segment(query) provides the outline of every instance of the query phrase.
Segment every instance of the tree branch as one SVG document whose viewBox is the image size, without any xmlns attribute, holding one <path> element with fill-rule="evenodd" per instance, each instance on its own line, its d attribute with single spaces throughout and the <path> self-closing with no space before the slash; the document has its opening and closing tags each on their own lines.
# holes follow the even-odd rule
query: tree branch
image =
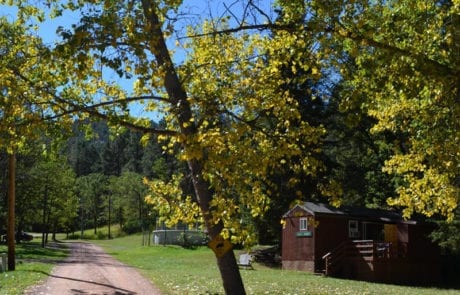
<svg viewBox="0 0 460 295">
<path fill-rule="evenodd" d="M 266 24 L 261 24 L 245 25 L 241 25 L 237 27 L 206 33 L 199 34 L 180 37 L 178 39 L 198 38 L 203 37 L 209 36 L 224 35 L 235 33 L 242 31 L 253 30 L 257 30 L 261 31 L 266 30 L 281 30 L 290 31 L 294 28 L 294 24 L 277 24 L 270 23 Z"/>
<path fill-rule="evenodd" d="M 394 52 L 405 56 L 409 56 L 424 62 L 429 65 L 443 72 L 453 76 L 460 76 L 460 71 L 453 68 L 448 65 L 444 64 L 432 59 L 425 55 L 421 54 L 398 47 L 387 43 L 387 44 L 374 40 L 376 39 L 365 37 L 364 35 L 352 31 L 339 21 L 337 21 L 338 25 L 346 32 L 344 33 L 340 32 L 336 29 L 332 29 L 334 33 L 338 34 L 338 35 L 352 40 L 358 42 L 363 42 L 368 44 L 371 46 L 385 50 Z"/>
<path fill-rule="evenodd" d="M 157 99 L 163 101 L 168 101 L 164 98 L 155 96 L 145 96 L 126 98 L 103 102 L 89 106 L 85 105 L 81 105 L 68 100 L 54 93 L 55 92 L 46 87 L 38 87 L 31 80 L 26 77 L 16 69 L 12 69 L 16 76 L 26 82 L 31 87 L 46 93 L 55 99 L 57 103 L 52 104 L 63 110 L 61 113 L 50 116 L 43 117 L 43 121 L 49 121 L 69 115 L 76 114 L 80 112 L 86 113 L 93 117 L 107 121 L 115 121 L 122 126 L 137 131 L 144 133 L 172 136 L 177 136 L 179 135 L 178 131 L 158 129 L 150 127 L 141 126 L 129 121 L 122 119 L 121 116 L 111 116 L 98 111 L 97 108 L 109 105 L 114 105 L 118 103 L 129 101 L 136 101 L 147 98 L 152 99 Z"/>
</svg>

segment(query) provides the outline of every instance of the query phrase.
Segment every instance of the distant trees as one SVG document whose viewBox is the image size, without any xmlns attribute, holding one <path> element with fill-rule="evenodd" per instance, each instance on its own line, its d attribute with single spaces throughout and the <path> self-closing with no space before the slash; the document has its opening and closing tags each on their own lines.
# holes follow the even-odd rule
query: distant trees
<svg viewBox="0 0 460 295">
<path fill-rule="evenodd" d="M 18 183 L 18 202 L 17 209 L 20 213 L 22 208 L 27 214 L 28 223 L 39 227 L 42 233 L 42 246 L 44 247 L 48 240 L 48 234 L 52 232 L 54 240 L 56 232 L 69 232 L 72 228 L 77 211 L 78 200 L 76 195 L 75 184 L 76 179 L 74 173 L 69 167 L 65 158 L 61 156 L 52 155 L 38 160 L 34 164 L 29 170 L 23 171 L 19 171 L 21 177 Z M 22 218 L 18 218 L 19 223 L 18 230 L 23 230 Z M 37 215 L 41 216 L 41 220 L 37 220 Z"/>
<path fill-rule="evenodd" d="M 17 194 L 16 217 L 18 230 L 35 230 L 43 233 L 43 245 L 47 242 L 49 233 L 62 232 L 71 232 L 94 227 L 95 233 L 100 225 L 119 223 L 123 231 L 132 232 L 150 229 L 155 219 L 155 215 L 151 207 L 144 202 L 147 187 L 143 183 L 143 177 L 167 179 L 179 165 L 178 161 L 172 156 L 164 154 L 160 146 L 153 137 L 144 147 L 140 142 L 141 133 L 128 130 L 118 136 L 110 136 L 107 124 L 103 122 L 85 123 L 74 123 L 75 136 L 71 137 L 60 144 L 53 139 L 53 146 L 49 146 L 52 139 L 45 137 L 27 143 L 28 147 L 27 152 L 17 157 Z M 0 209 L 0 219 L 6 222 L 7 194 L 7 155 L 0 152 L 0 166 L 5 175 L 0 181 Z"/>
<path fill-rule="evenodd" d="M 155 220 L 155 215 L 150 205 L 145 204 L 144 198 L 147 194 L 147 188 L 143 182 L 143 177 L 166 179 L 170 177 L 175 169 L 180 166 L 178 162 L 173 156 L 165 154 L 154 136 L 143 146 L 140 141 L 142 134 L 128 129 L 115 136 L 111 134 L 106 122 L 100 121 L 98 122 L 77 122 L 73 128 L 75 135 L 68 140 L 64 151 L 67 158 L 77 175 L 77 183 L 76 188 L 79 199 L 78 217 L 73 229 L 94 228 L 94 233 L 97 234 L 97 228 L 102 225 L 118 223 L 123 231 L 130 233 L 149 229 Z"/>
<path fill-rule="evenodd" d="M 113 203 L 112 208 L 115 217 L 112 221 L 118 221 L 123 231 L 130 233 L 142 231 L 143 232 L 148 229 L 151 229 L 153 224 L 155 224 L 155 213 L 152 217 L 152 206 L 146 204 L 144 199 L 148 192 L 146 187 L 143 182 L 143 176 L 135 172 L 125 171 L 118 177 L 112 176 L 110 179 L 109 188 Z"/>
<path fill-rule="evenodd" d="M 97 230 L 100 224 L 106 224 L 100 220 L 105 217 L 104 207 L 104 200 L 107 196 L 107 177 L 100 173 L 92 173 L 84 176 L 80 176 L 77 180 L 77 193 L 80 199 L 81 212 L 83 220 L 89 219 L 88 226 L 89 227 L 94 229 L 94 234 L 97 234 Z"/>
</svg>

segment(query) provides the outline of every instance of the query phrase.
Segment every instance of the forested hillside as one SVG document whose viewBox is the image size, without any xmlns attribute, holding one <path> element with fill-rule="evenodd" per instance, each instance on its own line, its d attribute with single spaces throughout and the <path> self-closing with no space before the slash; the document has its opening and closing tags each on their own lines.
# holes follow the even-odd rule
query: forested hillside
<svg viewBox="0 0 460 295">
<path fill-rule="evenodd" d="M 98 226 L 107 225 L 109 221 L 109 201 L 111 213 L 111 223 L 118 223 L 127 233 L 151 229 L 156 217 L 151 207 L 145 204 L 144 199 L 147 191 L 143 181 L 144 177 L 150 178 L 167 179 L 174 172 L 184 168 L 173 156 L 164 153 L 154 137 L 143 146 L 140 141 L 141 133 L 127 130 L 117 136 L 111 135 L 106 122 L 76 122 L 66 140 L 52 143 L 50 138 L 42 137 L 29 143 L 30 149 L 27 154 L 17 156 L 17 199 L 16 214 L 18 222 L 18 230 L 57 232 L 74 232 L 93 227 L 96 233 Z M 6 196 L 7 186 L 5 182 L 7 178 L 4 173 L 1 182 L 1 211 L 2 225 L 6 224 L 7 200 Z M 5 153 L 1 160 L 2 171 L 7 172 Z"/>
</svg>

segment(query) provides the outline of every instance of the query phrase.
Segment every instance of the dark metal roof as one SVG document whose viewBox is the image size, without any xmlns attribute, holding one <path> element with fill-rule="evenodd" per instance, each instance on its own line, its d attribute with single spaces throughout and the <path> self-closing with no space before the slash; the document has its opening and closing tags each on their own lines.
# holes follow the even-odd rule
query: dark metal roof
<svg viewBox="0 0 460 295">
<path fill-rule="evenodd" d="M 313 215 L 336 215 L 353 217 L 358 218 L 363 218 L 382 221 L 387 222 L 400 222 L 404 220 L 402 216 L 399 212 L 395 211 L 386 210 L 380 209 L 372 209 L 364 207 L 344 206 L 338 207 L 334 207 L 330 205 L 322 203 L 306 202 L 304 204 L 298 205 L 285 214 L 284 216 L 287 217 L 291 211 L 298 207 L 308 212 Z"/>
</svg>

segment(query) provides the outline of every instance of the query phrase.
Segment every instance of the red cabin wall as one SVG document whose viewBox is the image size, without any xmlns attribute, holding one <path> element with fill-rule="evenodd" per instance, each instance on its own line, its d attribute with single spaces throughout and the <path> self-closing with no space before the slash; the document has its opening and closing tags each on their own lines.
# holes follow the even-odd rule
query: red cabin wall
<svg viewBox="0 0 460 295">
<path fill-rule="evenodd" d="M 309 231 L 313 234 L 310 236 L 300 236 L 296 235 L 300 232 L 299 225 L 299 221 L 301 217 L 306 217 L 313 218 L 313 216 L 307 214 L 304 210 L 299 209 L 293 211 L 291 215 L 285 219 L 285 223 L 282 236 L 283 245 L 282 250 L 282 265 L 283 269 L 288 269 L 314 272 L 314 259 L 315 255 L 314 244 L 316 234 L 313 226 L 309 225 Z"/>
<path fill-rule="evenodd" d="M 333 250 L 342 243 L 348 239 L 348 218 L 344 218 L 339 216 L 317 216 L 316 219 L 317 222 L 315 242 L 315 265 L 316 271 L 320 271 L 324 270 L 324 262 L 322 258 L 324 255 Z"/>
<path fill-rule="evenodd" d="M 356 279 L 385 282 L 407 283 L 405 282 L 428 283 L 437 282 L 440 278 L 440 252 L 438 247 L 432 243 L 428 237 L 433 228 L 420 224 L 414 224 L 404 222 L 396 224 L 390 224 L 384 227 L 386 241 L 393 243 L 395 247 L 393 255 L 397 255 L 390 261 L 382 260 L 376 260 L 372 262 L 362 261 L 349 261 L 343 271 L 343 276 Z M 288 269 L 315 272 L 319 272 L 325 270 L 323 256 L 337 247 L 344 242 L 349 240 L 349 220 L 358 220 L 359 235 L 352 239 L 363 239 L 363 222 L 382 223 L 377 221 L 358 219 L 347 216 L 319 214 L 315 215 L 310 214 L 299 208 L 295 208 L 285 219 L 285 224 L 282 234 L 282 269 Z M 298 236 L 300 217 L 309 217 L 311 221 L 309 225 L 310 236 Z"/>
<path fill-rule="evenodd" d="M 285 219 L 285 224 L 282 237 L 283 244 L 282 251 L 282 257 L 283 269 L 287 269 L 300 270 L 314 272 L 322 271 L 324 268 L 324 262 L 322 257 L 348 238 L 348 218 L 332 216 L 317 216 L 309 215 L 300 208 L 291 212 L 290 216 Z M 312 233 L 312 237 L 301 237 L 297 236 L 299 229 L 299 221 L 301 217 L 309 217 L 313 221 L 309 228 Z"/>
</svg>

